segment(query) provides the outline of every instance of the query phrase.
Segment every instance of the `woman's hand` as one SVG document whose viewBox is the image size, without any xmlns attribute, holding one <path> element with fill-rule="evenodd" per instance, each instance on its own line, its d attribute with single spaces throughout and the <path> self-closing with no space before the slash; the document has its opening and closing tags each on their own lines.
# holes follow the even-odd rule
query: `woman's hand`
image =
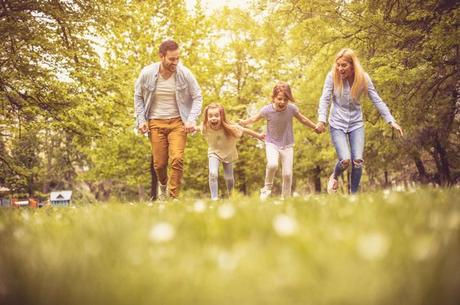
<svg viewBox="0 0 460 305">
<path fill-rule="evenodd" d="M 317 123 L 315 129 L 314 127 L 315 132 L 319 134 L 324 132 L 325 130 L 325 123 L 320 121 L 320 122 Z"/>
<path fill-rule="evenodd" d="M 396 129 L 400 134 L 400 136 L 404 136 L 402 128 L 395 122 L 391 122 L 390 124 L 392 128 Z"/>
</svg>

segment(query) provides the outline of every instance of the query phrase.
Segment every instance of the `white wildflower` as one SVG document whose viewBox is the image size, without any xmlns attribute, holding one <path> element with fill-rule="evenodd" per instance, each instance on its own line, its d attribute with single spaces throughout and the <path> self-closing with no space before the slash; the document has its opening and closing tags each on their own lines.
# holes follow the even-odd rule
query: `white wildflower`
<svg viewBox="0 0 460 305">
<path fill-rule="evenodd" d="M 235 213 L 235 209 L 232 204 L 228 203 L 227 203 L 220 206 L 219 205 L 218 212 L 218 216 L 223 219 L 229 219 L 233 217 Z"/>
<path fill-rule="evenodd" d="M 200 200 L 196 200 L 193 206 L 193 210 L 197 213 L 203 213 L 206 209 L 207 207 L 204 201 Z"/>
<path fill-rule="evenodd" d="M 380 233 L 376 232 L 374 233 L 370 233 L 363 236 L 358 240 L 357 249 L 359 255 L 365 259 L 369 260 L 373 260 L 380 259 L 386 256 L 389 248 L 389 242 L 387 237 Z"/>
<path fill-rule="evenodd" d="M 173 239 L 175 235 L 175 230 L 174 228 L 170 223 L 166 222 L 161 222 L 152 226 L 149 236 L 152 241 L 161 242 L 165 242 L 169 241 Z"/>
<path fill-rule="evenodd" d="M 292 217 L 284 214 L 280 214 L 275 217 L 273 221 L 273 226 L 276 232 L 279 236 L 289 236 L 294 234 L 297 230 L 297 221 Z"/>
<path fill-rule="evenodd" d="M 220 269 L 227 271 L 230 271 L 235 269 L 237 265 L 238 261 L 238 260 L 235 256 L 230 253 L 226 251 L 221 251 L 223 252 L 220 252 L 217 258 L 217 262 Z"/>
</svg>

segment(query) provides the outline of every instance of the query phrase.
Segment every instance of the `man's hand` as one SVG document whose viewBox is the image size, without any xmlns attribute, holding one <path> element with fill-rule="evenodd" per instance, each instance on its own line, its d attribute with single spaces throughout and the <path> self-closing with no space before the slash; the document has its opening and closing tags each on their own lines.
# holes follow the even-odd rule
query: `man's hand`
<svg viewBox="0 0 460 305">
<path fill-rule="evenodd" d="M 187 133 L 191 133 L 195 131 L 196 129 L 196 123 L 194 122 L 187 122 L 184 124 L 185 132 Z"/>
<path fill-rule="evenodd" d="M 148 133 L 148 124 L 149 123 L 145 122 L 141 124 L 140 124 L 138 128 L 140 133 L 145 134 L 147 131 Z"/>
<path fill-rule="evenodd" d="M 317 123 L 315 129 L 314 128 L 315 132 L 317 132 L 319 134 L 325 131 L 325 123 L 320 121 L 320 122 Z"/>
</svg>

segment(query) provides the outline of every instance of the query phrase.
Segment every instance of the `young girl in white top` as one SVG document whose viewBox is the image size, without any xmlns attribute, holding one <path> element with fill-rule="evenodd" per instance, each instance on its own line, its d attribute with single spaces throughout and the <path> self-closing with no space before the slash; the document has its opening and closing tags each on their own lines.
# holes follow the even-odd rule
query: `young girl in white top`
<svg viewBox="0 0 460 305">
<path fill-rule="evenodd" d="M 293 103 L 295 102 L 289 85 L 280 81 L 273 89 L 272 96 L 272 102 L 261 109 L 259 113 L 252 117 L 245 120 L 241 120 L 240 124 L 244 126 L 251 124 L 263 118 L 267 119 L 266 140 L 266 154 L 267 160 L 265 181 L 265 185 L 261 192 L 260 199 L 266 199 L 271 193 L 274 178 L 278 165 L 278 160 L 281 159 L 282 169 L 282 197 L 285 198 L 291 195 L 293 164 L 293 150 L 294 142 L 292 121 L 293 117 L 306 126 L 315 129 L 316 124 L 300 113 L 298 107 Z"/>
<path fill-rule="evenodd" d="M 221 161 L 224 169 L 224 177 L 229 195 L 234 187 L 233 163 L 238 157 L 236 145 L 237 140 L 245 133 L 260 140 L 264 140 L 264 135 L 230 122 L 226 119 L 224 107 L 219 104 L 213 103 L 205 107 L 204 116 L 204 120 L 202 124 L 199 128 L 207 141 L 208 145 L 209 173 L 209 184 L 212 200 L 218 200 L 218 171 Z"/>
</svg>

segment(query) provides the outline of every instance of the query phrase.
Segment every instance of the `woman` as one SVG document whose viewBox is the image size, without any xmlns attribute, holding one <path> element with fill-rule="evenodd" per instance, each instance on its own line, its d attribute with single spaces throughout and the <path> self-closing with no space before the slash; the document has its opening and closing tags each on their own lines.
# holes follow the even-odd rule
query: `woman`
<svg viewBox="0 0 460 305">
<path fill-rule="evenodd" d="M 338 188 L 338 178 L 352 163 L 351 174 L 351 193 L 355 193 L 359 190 L 359 185 L 362 173 L 364 142 L 364 126 L 362 110 L 360 99 L 363 93 L 367 93 L 372 102 L 386 122 L 403 136 L 403 130 L 396 122 L 386 105 L 379 96 L 368 74 L 364 72 L 356 55 L 351 49 L 342 49 L 336 56 L 332 69 L 327 75 L 321 98 L 319 104 L 318 114 L 319 118 L 316 127 L 317 132 L 325 132 L 326 119 L 331 98 L 333 103 L 329 119 L 331 139 L 334 146 L 339 160 L 336 164 L 333 172 L 328 181 L 327 189 L 328 193 L 335 193 Z"/>
</svg>

